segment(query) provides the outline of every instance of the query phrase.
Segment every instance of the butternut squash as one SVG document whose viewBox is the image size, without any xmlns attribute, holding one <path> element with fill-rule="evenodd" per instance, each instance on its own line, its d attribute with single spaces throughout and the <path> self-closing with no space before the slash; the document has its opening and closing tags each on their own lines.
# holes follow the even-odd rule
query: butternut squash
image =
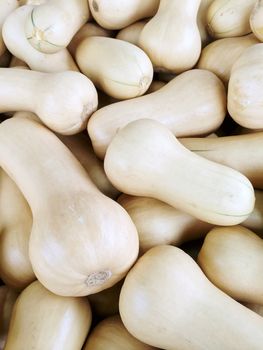
<svg viewBox="0 0 263 350">
<path fill-rule="evenodd" d="M 117 30 L 126 27 L 135 22 L 139 20 L 144 18 L 153 16 L 157 11 L 159 4 L 159 0 L 124 0 L 120 2 L 119 0 L 88 0 L 90 9 L 93 17 L 98 24 L 104 28 Z"/>
<path fill-rule="evenodd" d="M 53 0 L 32 8 L 25 22 L 25 33 L 28 41 L 34 48 L 41 52 L 51 54 L 55 53 L 67 47 L 75 33 L 88 21 L 90 14 L 87 0 Z"/>
<path fill-rule="evenodd" d="M 27 40 L 24 32 L 25 20 L 34 7 L 29 5 L 25 5 L 18 8 L 11 13 L 5 20 L 2 30 L 3 39 L 7 48 L 13 55 L 26 62 L 31 69 L 33 70 L 45 72 L 58 72 L 70 70 L 79 71 L 73 59 L 67 50 L 65 49 L 51 55 L 42 53 L 32 47 Z"/>
<path fill-rule="evenodd" d="M 115 38 L 126 41 L 138 46 L 138 45 L 140 34 L 145 25 L 148 21 L 146 20 L 143 20 L 136 22 L 120 30 Z"/>
<path fill-rule="evenodd" d="M 1 214 L 0 233 L 0 277 L 7 285 L 19 290 L 24 288 L 36 279 L 29 258 L 28 245 L 32 224 L 32 215 L 28 205 L 21 193 L 13 181 L 1 169 L 0 176 L 1 189 L 0 196 L 0 210 Z"/>
<path fill-rule="evenodd" d="M 221 225 L 232 225 L 242 222 L 249 216 L 253 209 L 255 200 L 253 187 L 250 182 L 245 176 L 233 169 L 208 160 L 195 154 L 183 147 L 168 128 L 156 121 L 149 119 L 141 119 L 130 123 L 118 132 L 108 147 L 104 161 L 104 166 L 106 174 L 114 186 L 124 193 L 155 198 L 165 202 L 199 219 L 209 223 Z"/>
<path fill-rule="evenodd" d="M 222 38 L 240 36 L 245 35 L 251 32 L 249 21 L 250 15 L 256 1 L 257 0 L 214 0 L 209 7 L 207 13 L 207 23 L 210 34 L 215 38 Z"/>
<path fill-rule="evenodd" d="M 203 49 L 197 65 L 198 68 L 210 70 L 214 73 L 227 85 L 229 80 L 230 76 L 231 69 L 233 65 L 243 52 L 249 47 L 258 43 L 259 42 L 253 34 L 249 34 L 241 37 L 225 38 L 216 40 L 209 44 Z"/>
<path fill-rule="evenodd" d="M 263 100 L 261 92 L 263 88 L 263 75 L 262 71 L 263 63 L 262 64 L 263 56 L 263 43 L 259 43 L 246 49 L 233 65 L 231 72 L 228 89 L 228 100 L 227 104 L 229 113 L 236 122 L 242 126 L 253 129 L 263 128 L 263 120 L 262 116 L 263 110 Z"/>
<path fill-rule="evenodd" d="M 263 280 L 262 276 L 263 254 L 263 240 L 258 236 L 247 228 L 238 225 L 231 227 L 217 227 L 212 229 L 207 235 L 198 256 L 198 262 L 204 272 L 211 282 L 226 293 L 235 299 L 245 302 L 263 304 Z"/>
<path fill-rule="evenodd" d="M 257 0 L 251 12 L 250 17 L 250 26 L 252 31 L 257 38 L 262 42 L 263 40 L 263 24 L 262 26 L 263 18 L 263 1 L 261 0 Z"/>
<path fill-rule="evenodd" d="M 207 26 L 207 12 L 209 7 L 214 0 L 201 0 L 197 15 L 197 23 L 201 38 L 202 46 L 203 47 L 205 47 L 212 39 L 209 34 Z"/>
<path fill-rule="evenodd" d="M 197 15 L 200 4 L 200 0 L 187 0 L 183 1 L 173 0 L 160 0 L 160 5 L 156 14 L 144 27 L 139 38 L 139 46 L 147 53 L 151 60 L 156 71 L 166 71 L 174 73 L 179 73 L 191 69 L 196 63 L 199 57 L 201 50 L 201 39 L 199 30 L 197 24 Z"/>
<path fill-rule="evenodd" d="M 30 206 L 33 216 L 33 224 L 29 244 L 29 256 L 34 272 L 41 283 L 48 289 L 54 293 L 65 296 L 82 296 L 98 292 L 110 287 L 123 278 L 138 256 L 138 237 L 136 229 L 127 213 L 119 204 L 102 194 L 91 181 L 84 169 L 62 142 L 48 129 L 36 122 L 25 118 L 12 118 L 0 124 L 0 165 L 17 184 Z"/>
<path fill-rule="evenodd" d="M 260 163 L 263 156 L 263 132 L 253 133 L 240 135 L 228 136 L 213 138 L 182 138 L 178 140 L 188 149 L 203 157 L 213 161 L 233 168 L 244 174 L 252 183 L 255 188 L 263 189 L 263 165 Z"/>
<path fill-rule="evenodd" d="M 169 350 L 202 350 L 206 349 L 221 350 L 258 350 L 262 349 L 263 334 L 262 330 L 263 324 L 263 318 L 235 301 L 217 288 L 207 279 L 193 259 L 179 248 L 170 246 L 158 246 L 147 251 L 136 263 L 126 277 L 121 291 L 119 307 L 122 321 L 129 332 L 138 339 L 150 345 Z"/>
<path fill-rule="evenodd" d="M 100 322 L 92 331 L 89 336 L 83 350 L 124 350 L 150 350 L 154 349 L 153 347 L 143 343 L 134 337 L 127 331 L 118 315 L 114 315 L 116 316 L 109 317 Z"/>
<path fill-rule="evenodd" d="M 97 92 L 92 82 L 81 73 L 72 71 L 60 72 L 55 74 L 32 71 L 21 69 L 14 69 L 0 68 L 0 112 L 19 111 L 31 111 L 36 113 L 45 125 L 53 130 L 63 134 L 73 134 L 79 132 L 85 128 L 87 124 L 87 120 L 91 114 L 97 107 Z M 34 99 L 31 98 L 34 94 Z"/>
<path fill-rule="evenodd" d="M 39 281 L 35 281 L 26 288 L 23 291 L 18 298 L 13 309 L 9 330 L 5 347 L 5 350 L 27 350 L 31 349 L 40 350 L 44 349 L 49 350 L 61 349 L 66 350 L 81 350 L 82 346 L 89 331 L 92 316 L 89 303 L 87 298 L 62 297 L 52 293 L 42 286 Z"/>
<path fill-rule="evenodd" d="M 77 48 L 76 53 L 76 61 L 81 71 L 89 78 L 93 81 L 96 86 L 107 94 L 118 99 L 126 99 L 135 97 L 144 94 L 150 85 L 153 77 L 153 69 L 152 64 L 148 56 L 138 47 L 125 41 L 107 37 L 92 36 L 83 40 Z"/>
<path fill-rule="evenodd" d="M 156 92 L 127 101 L 122 101 L 105 107 L 94 113 L 90 119 L 88 125 L 88 132 L 92 142 L 95 153 L 102 159 L 109 144 L 119 128 L 123 127 L 130 122 L 142 118 L 150 118 L 160 121 L 165 125 L 178 137 L 186 136 L 201 135 L 207 134 L 217 129 L 223 121 L 226 113 L 226 102 L 225 89 L 221 81 L 212 73 L 205 70 L 190 70 L 190 71 L 182 73 Z"/>
<path fill-rule="evenodd" d="M 8 0 L 10 1 L 4 0 L 0 0 L 0 56 L 3 55 L 6 50 L 2 36 L 2 27 L 5 20 L 7 16 L 19 6 L 19 4 L 17 0 Z"/>
</svg>

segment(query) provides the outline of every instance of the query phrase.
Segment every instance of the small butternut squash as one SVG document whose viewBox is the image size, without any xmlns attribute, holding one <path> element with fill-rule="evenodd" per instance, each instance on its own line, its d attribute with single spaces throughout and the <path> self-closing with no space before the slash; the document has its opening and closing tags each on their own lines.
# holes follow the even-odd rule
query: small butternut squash
<svg viewBox="0 0 263 350">
<path fill-rule="evenodd" d="M 190 70 L 190 71 L 182 73 L 156 92 L 130 100 L 120 102 L 104 107 L 93 114 L 88 123 L 88 132 L 92 142 L 95 152 L 100 158 L 104 157 L 107 148 L 118 129 L 123 127 L 130 122 L 142 118 L 151 118 L 161 122 L 165 125 L 178 137 L 208 134 L 218 128 L 223 121 L 226 113 L 226 96 L 225 89 L 221 81 L 212 73 L 205 70 Z"/>
<path fill-rule="evenodd" d="M 198 63 L 197 67 L 201 69 L 206 69 L 211 71 L 215 73 L 227 86 L 230 76 L 231 69 L 233 65 L 243 52 L 249 47 L 258 43 L 258 39 L 252 34 L 251 34 L 240 37 L 226 38 L 216 40 L 209 44 L 203 49 L 200 57 Z"/>
<path fill-rule="evenodd" d="M 98 102 L 96 89 L 91 81 L 81 73 L 72 71 L 60 72 L 55 74 L 39 72 L 22 69 L 14 69 L 0 68 L 0 112 L 19 111 L 31 111 L 37 114 L 44 124 L 53 130 L 63 134 L 71 134 L 78 133 L 86 127 L 88 118 L 97 107 Z M 34 94 L 34 99 L 31 98 Z"/>
<path fill-rule="evenodd" d="M 245 35 L 251 32 L 249 21 L 250 15 L 256 1 L 257 0 L 214 0 L 209 7 L 207 13 L 207 22 L 209 31 L 213 38 L 222 38 L 240 36 Z"/>
<path fill-rule="evenodd" d="M 156 71 L 166 71 L 174 73 L 179 73 L 191 69 L 196 63 L 199 57 L 201 50 L 201 39 L 199 30 L 197 24 L 197 15 L 200 4 L 200 0 L 187 0 L 183 1 L 173 0 L 160 0 L 160 4 L 156 15 L 146 24 L 141 32 L 139 39 L 139 46 L 147 53 L 151 60 Z"/>
<path fill-rule="evenodd" d="M 263 279 L 262 275 L 263 257 L 263 240 L 258 236 L 247 228 L 238 225 L 230 227 L 215 227 L 207 234 L 198 256 L 198 263 L 211 282 L 230 296 L 237 300 L 250 303 L 263 304 Z"/>
<path fill-rule="evenodd" d="M 93 329 L 88 338 L 83 350 L 125 350 L 153 350 L 153 347 L 143 343 L 131 335 L 124 326 L 119 316 L 115 315 L 107 318 L 102 321 Z"/>
<path fill-rule="evenodd" d="M 35 121 L 24 118 L 12 118 L 0 124 L 0 165 L 12 178 L 17 184 L 30 206 L 33 216 L 33 224 L 29 244 L 29 256 L 34 272 L 41 283 L 48 289 L 57 294 L 65 296 L 82 296 L 98 292 L 110 287 L 123 278 L 138 256 L 138 235 L 135 227 L 127 213 L 119 204 L 102 194 L 91 181 L 84 169 L 63 143 L 49 130 Z"/>
<path fill-rule="evenodd" d="M 32 47 L 26 38 L 24 28 L 26 19 L 34 7 L 29 5 L 25 5 L 18 8 L 11 13 L 5 20 L 2 30 L 3 39 L 7 48 L 13 55 L 26 62 L 31 69 L 33 70 L 45 72 L 58 72 L 70 70 L 78 71 L 78 68 L 75 63 L 69 52 L 65 49 L 51 55 L 42 53 Z"/>
<path fill-rule="evenodd" d="M 28 41 L 34 48 L 41 52 L 51 54 L 55 53 L 67 47 L 75 33 L 88 21 L 90 14 L 87 0 L 52 0 L 38 6 L 33 7 L 27 17 L 25 24 L 25 33 Z"/>
<path fill-rule="evenodd" d="M 201 38 L 202 46 L 203 47 L 205 47 L 212 39 L 209 34 L 207 26 L 207 12 L 208 8 L 210 5 L 214 0 L 201 0 L 197 15 L 197 23 Z"/>
<path fill-rule="evenodd" d="M 136 22 L 120 30 L 115 38 L 126 41 L 138 46 L 138 45 L 140 34 L 142 30 L 147 22 L 147 20 L 143 20 Z"/>
<path fill-rule="evenodd" d="M 120 314 L 123 324 L 131 334 L 141 341 L 156 347 L 169 350 L 202 350 L 206 349 L 221 350 L 261 350 L 263 339 L 263 318 L 237 302 L 214 286 L 205 276 L 193 259 L 179 248 L 170 246 L 158 246 L 147 251 L 136 263 L 126 277 L 120 295 Z"/>
<path fill-rule="evenodd" d="M 237 59 L 232 68 L 228 88 L 228 97 L 227 104 L 229 113 L 236 122 L 242 126 L 253 129 L 263 128 L 263 100 L 261 91 L 263 90 L 263 43 L 259 43 L 246 49 L 241 56 Z"/>
<path fill-rule="evenodd" d="M 118 99 L 129 99 L 144 94 L 152 82 L 153 74 L 153 69 L 152 64 L 148 56 L 138 47 L 122 40 L 106 37 L 92 36 L 83 40 L 77 48 L 76 53 L 76 60 L 80 69 L 87 77 L 91 79 L 96 86 L 107 94 Z"/>
<path fill-rule="evenodd" d="M 5 20 L 7 16 L 19 6 L 18 0 L 10 0 L 8 1 L 4 0 L 0 0 L 0 56 L 3 55 L 6 50 L 6 49 L 2 36 L 2 27 Z"/>
<path fill-rule="evenodd" d="M 251 12 L 250 17 L 250 26 L 252 31 L 257 38 L 262 42 L 263 40 L 263 23 L 262 25 L 263 19 L 263 1 L 261 0 L 257 0 L 255 3 L 254 7 Z"/>
<path fill-rule="evenodd" d="M 124 28 L 137 21 L 144 18 L 153 16 L 157 11 L 159 4 L 159 0 L 122 0 L 121 2 L 118 0 L 88 0 L 90 9 L 93 17 L 98 24 L 104 28 L 109 29 L 113 29 L 115 30 Z"/>
<path fill-rule="evenodd" d="M 31 349 L 40 350 L 55 350 L 59 349 L 68 350 L 81 350 L 86 337 L 89 331 L 92 316 L 90 306 L 87 298 L 62 297 L 52 293 L 42 286 L 39 281 L 35 281 L 26 288 L 19 296 L 13 308 L 5 350 L 27 350 Z"/>
<path fill-rule="evenodd" d="M 130 123 L 118 132 L 108 147 L 104 161 L 105 172 L 114 186 L 124 193 L 155 198 L 165 202 L 199 219 L 209 223 L 221 225 L 232 225 L 242 222 L 249 216 L 253 209 L 255 200 L 253 187 L 245 176 L 233 169 L 208 160 L 195 154 L 183 147 L 168 128 L 156 121 L 149 119 L 141 119 Z"/>
</svg>

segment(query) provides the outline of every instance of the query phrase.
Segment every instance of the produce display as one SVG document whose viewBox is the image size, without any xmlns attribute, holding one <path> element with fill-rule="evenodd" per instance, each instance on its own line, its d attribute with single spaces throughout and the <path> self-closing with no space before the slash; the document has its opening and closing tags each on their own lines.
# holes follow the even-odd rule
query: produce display
<svg viewBox="0 0 263 350">
<path fill-rule="evenodd" d="M 0 350 L 263 350 L 263 34 L 263 0 L 0 0 Z"/>
</svg>

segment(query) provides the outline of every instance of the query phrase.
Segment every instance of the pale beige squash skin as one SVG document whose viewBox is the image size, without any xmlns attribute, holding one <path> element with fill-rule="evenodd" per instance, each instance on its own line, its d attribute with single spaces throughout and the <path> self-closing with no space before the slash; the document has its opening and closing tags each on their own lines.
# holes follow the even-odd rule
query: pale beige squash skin
<svg viewBox="0 0 263 350">
<path fill-rule="evenodd" d="M 120 315 L 125 326 L 132 335 L 144 342 L 162 349 L 173 350 L 202 350 L 206 349 L 221 350 L 258 350 L 262 349 L 263 334 L 262 330 L 263 324 L 263 318 L 240 304 L 218 289 L 207 279 L 193 259 L 179 248 L 170 246 L 158 246 L 145 253 L 136 263 L 127 275 L 122 288 L 120 298 Z"/>
<path fill-rule="evenodd" d="M 263 189 L 263 166 L 262 162 L 263 152 L 263 132 L 257 132 L 255 133 L 248 134 L 211 138 L 183 138 L 179 139 L 182 145 L 183 145 L 190 150 L 203 157 L 213 161 L 233 168 L 244 174 L 251 182 L 255 188 Z"/>
<path fill-rule="evenodd" d="M 90 328 L 92 315 L 89 303 L 87 298 L 62 297 L 52 293 L 42 286 L 39 281 L 35 281 L 24 290 L 18 298 L 13 309 L 5 350 L 55 350 L 59 349 L 68 350 L 81 350 L 83 344 Z"/>
<path fill-rule="evenodd" d="M 83 40 L 77 48 L 75 57 L 80 70 L 100 89 L 110 96 L 119 99 L 127 99 L 139 96 L 145 93 L 152 81 L 153 75 L 153 66 L 148 56 L 138 47 L 130 43 L 118 39 L 105 37 L 92 36 Z"/>
<path fill-rule="evenodd" d="M 207 24 L 207 12 L 208 8 L 210 5 L 214 0 L 201 0 L 197 15 L 197 23 L 201 38 L 202 46 L 203 47 L 207 45 L 211 40 L 211 38 L 208 31 Z"/>
<path fill-rule="evenodd" d="M 115 38 L 126 41 L 138 46 L 138 45 L 140 34 L 145 25 L 148 21 L 149 20 L 143 20 L 136 22 L 120 30 Z"/>
<path fill-rule="evenodd" d="M 144 18 L 153 16 L 157 12 L 160 0 L 122 0 L 124 1 L 114 0 L 109 1 L 107 0 L 88 0 L 91 13 L 93 17 L 98 24 L 104 28 L 108 29 L 112 29 L 116 30 L 124 28 L 137 21 Z"/>
<path fill-rule="evenodd" d="M 158 199 L 203 221 L 214 224 L 223 225 L 232 225 L 242 222 L 249 216 L 253 209 L 255 200 L 253 187 L 245 176 L 233 169 L 208 160 L 193 153 L 181 145 L 168 128 L 156 121 L 148 119 L 142 119 L 130 123 L 118 132 L 107 149 L 104 164 L 106 174 L 115 187 L 124 193 L 133 195 L 150 197 Z M 193 173 L 195 176 L 193 181 Z"/>
<path fill-rule="evenodd" d="M 88 132 L 92 142 L 95 153 L 102 159 L 109 144 L 119 128 L 123 127 L 132 121 L 143 118 L 150 118 L 161 122 L 165 125 L 178 137 L 200 135 L 212 132 L 220 126 L 224 119 L 226 112 L 226 94 L 225 89 L 221 81 L 212 73 L 205 70 L 193 70 L 183 73 L 172 80 L 161 89 L 153 93 L 127 101 L 122 101 L 105 107 L 95 112 L 90 119 L 88 125 Z"/>
<path fill-rule="evenodd" d="M 89 8 L 87 0 L 53 0 L 39 6 L 33 7 L 25 22 L 25 33 L 28 41 L 38 51 L 49 54 L 53 54 L 67 47 L 73 37 L 80 28 L 89 20 L 90 14 Z"/>
<path fill-rule="evenodd" d="M 105 319 L 98 324 L 93 330 L 90 334 L 86 343 L 83 350 L 125 350 L 151 350 L 156 348 L 143 343 L 135 338 L 127 331 L 118 315 L 116 315 Z"/>
<path fill-rule="evenodd" d="M 250 15 L 256 1 L 257 0 L 214 0 L 209 7 L 207 13 L 207 21 L 208 29 L 212 37 L 217 38 L 222 38 L 240 36 L 245 35 L 251 32 L 249 21 Z"/>
<path fill-rule="evenodd" d="M 28 244 L 32 226 L 32 215 L 29 207 L 23 196 L 15 184 L 5 172 L 1 170 L 0 175 L 1 190 L 0 195 L 0 210 L 1 214 L 0 233 L 0 277 L 7 285 L 19 290 L 24 288 L 36 279 L 29 259 Z"/>
<path fill-rule="evenodd" d="M 203 49 L 197 65 L 198 68 L 202 69 L 206 69 L 211 71 L 217 75 L 226 85 L 229 80 L 232 66 L 244 51 L 249 47 L 258 43 L 258 39 L 252 34 L 251 34 L 240 37 L 225 38 L 214 41 L 208 45 Z"/>
<path fill-rule="evenodd" d="M 33 70 L 45 72 L 58 72 L 70 70 L 78 71 L 78 68 L 68 51 L 65 49 L 51 55 L 42 53 L 32 47 L 27 40 L 24 32 L 25 20 L 34 7 L 29 5 L 25 5 L 18 8 L 9 15 L 5 21 L 3 26 L 2 33 L 5 44 L 8 49 L 13 55 L 26 62 L 31 69 Z"/>
<path fill-rule="evenodd" d="M 86 127 L 88 118 L 96 110 L 98 101 L 97 98 L 97 92 L 93 84 L 87 77 L 80 73 L 71 71 L 61 72 L 54 74 L 18 69 L 0 68 L 0 112 L 19 111 L 30 111 L 36 113 L 44 124 L 53 130 L 59 133 L 68 135 L 78 133 Z M 32 100 L 32 93 L 34 97 Z"/>
<path fill-rule="evenodd" d="M 263 280 L 262 276 L 263 256 L 263 240 L 258 236 L 247 228 L 238 225 L 231 227 L 217 227 L 212 229 L 207 235 L 198 256 L 198 263 L 211 282 L 226 293 L 235 299 L 240 301 L 259 304 L 263 305 Z"/>
<path fill-rule="evenodd" d="M 2 27 L 5 20 L 7 16 L 19 6 L 19 4 L 17 0 L 8 0 L 10 1 L 4 0 L 0 0 L 0 56 L 3 55 L 6 50 L 2 35 Z"/>
<path fill-rule="evenodd" d="M 28 202 L 33 213 L 33 225 L 29 243 L 29 256 L 34 271 L 37 277 L 46 288 L 57 294 L 65 296 L 82 296 L 98 292 L 113 285 L 123 278 L 136 259 L 138 252 L 138 237 L 136 229 L 127 213 L 119 204 L 102 194 L 91 181 L 84 169 L 72 154 L 53 133 L 38 123 L 28 119 L 18 118 L 12 118 L 0 124 L 0 165 L 15 181 Z"/>
<path fill-rule="evenodd" d="M 250 17 L 250 26 L 252 31 L 257 38 L 262 42 L 263 40 L 263 1 L 261 0 L 257 0 L 255 3 L 254 7 L 251 12 Z"/>
<path fill-rule="evenodd" d="M 263 98 L 261 92 L 263 88 L 263 42 L 250 47 L 245 50 L 232 67 L 228 89 L 228 99 L 227 104 L 229 113 L 236 122 L 242 126 L 253 129 L 263 128 Z"/>
<path fill-rule="evenodd" d="M 160 0 L 160 5 L 156 14 L 144 27 L 140 35 L 139 42 L 139 46 L 147 53 L 151 60 L 156 71 L 166 71 L 174 73 L 180 73 L 192 68 L 196 63 L 199 57 L 201 50 L 201 39 L 199 30 L 197 24 L 197 15 L 200 4 L 200 0 L 187 0 L 183 1 L 173 0 Z"/>
</svg>

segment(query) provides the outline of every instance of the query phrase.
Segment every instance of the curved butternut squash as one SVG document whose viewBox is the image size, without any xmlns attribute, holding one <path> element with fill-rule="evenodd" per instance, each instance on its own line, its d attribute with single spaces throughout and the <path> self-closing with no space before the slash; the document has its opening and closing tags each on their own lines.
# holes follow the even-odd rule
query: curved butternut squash
<svg viewBox="0 0 263 350">
<path fill-rule="evenodd" d="M 210 5 L 214 0 L 201 0 L 197 15 L 197 23 L 201 38 L 202 46 L 203 47 L 207 45 L 211 40 L 211 38 L 208 31 L 207 24 L 207 12 L 208 8 Z"/>
<path fill-rule="evenodd" d="M 224 119 L 226 111 L 226 102 L 225 89 L 222 83 L 213 73 L 203 70 L 193 70 L 183 73 L 172 80 L 161 89 L 153 93 L 127 101 L 122 101 L 105 107 L 94 113 L 88 123 L 88 132 L 92 142 L 95 152 L 100 158 L 104 157 L 107 148 L 118 129 L 123 127 L 133 120 L 144 118 L 150 118 L 161 122 L 165 125 L 178 137 L 208 134 L 216 129 L 220 126 Z"/>
<path fill-rule="evenodd" d="M 192 68 L 196 63 L 199 57 L 201 50 L 201 39 L 199 30 L 197 24 L 197 15 L 200 4 L 200 0 L 187 0 L 183 1 L 173 0 L 160 0 L 160 5 L 156 14 L 144 27 L 139 38 L 139 46 L 147 53 L 151 60 L 156 71 L 166 71 L 176 73 L 180 73 Z"/>
<path fill-rule="evenodd" d="M 148 56 L 138 47 L 125 41 L 106 37 L 91 36 L 83 40 L 77 48 L 76 53 L 76 60 L 80 69 L 85 75 L 91 79 L 96 86 L 107 94 L 118 99 L 127 99 L 142 95 L 148 89 L 153 77 L 153 69 L 152 64 Z"/>
<path fill-rule="evenodd" d="M 2 36 L 2 27 L 5 20 L 7 16 L 19 6 L 19 4 L 17 0 L 12 0 L 8 1 L 4 0 L 0 0 L 0 56 L 3 55 L 6 50 L 6 49 Z"/>
<path fill-rule="evenodd" d="M 159 0 L 124 0 L 120 2 L 119 0 L 88 0 L 90 9 L 93 17 L 98 24 L 104 28 L 109 29 L 113 29 L 115 30 L 124 28 L 137 21 L 144 18 L 153 16 L 157 11 L 159 4 Z"/>
<path fill-rule="evenodd" d="M 263 304 L 263 280 L 262 276 L 263 256 L 263 240 L 247 228 L 238 225 L 231 227 L 217 227 L 212 229 L 207 235 L 198 256 L 198 262 L 204 272 L 211 282 L 230 296 L 240 301 L 259 304 Z"/>
<path fill-rule="evenodd" d="M 159 246 L 151 249 L 140 258 L 125 278 L 120 297 L 120 313 L 122 321 L 129 332 L 138 339 L 153 346 L 169 350 L 202 350 L 206 349 L 221 350 L 258 350 L 262 349 L 263 333 L 263 318 L 240 304 L 218 289 L 207 279 L 193 259 L 179 248 L 170 246 Z"/>
<path fill-rule="evenodd" d="M 257 0 L 255 3 L 254 7 L 251 12 L 250 17 L 250 26 L 252 31 L 257 38 L 262 42 L 263 40 L 263 24 L 262 26 L 263 18 L 263 1 L 261 0 Z"/>
<path fill-rule="evenodd" d="M 207 16 L 207 22 L 209 31 L 211 35 L 215 38 L 222 38 L 240 36 L 245 35 L 251 32 L 251 30 L 249 22 L 250 14 L 256 1 L 257 0 L 214 0 L 211 4 L 208 9 Z"/>
<path fill-rule="evenodd" d="M 213 138 L 181 138 L 179 140 L 185 147 L 199 155 L 215 162 L 220 163 L 235 169 L 244 174 L 252 183 L 255 188 L 263 189 L 263 164 L 260 163 L 263 156 L 263 132 L 258 132 L 254 133 L 240 135 L 228 136 Z"/>
<path fill-rule="evenodd" d="M 130 123 L 118 132 L 107 149 L 104 164 L 106 174 L 115 187 L 124 193 L 155 198 L 165 202 L 199 219 L 209 223 L 221 225 L 232 225 L 244 221 L 253 210 L 255 200 L 253 187 L 245 176 L 233 169 L 208 160 L 193 153 L 181 145 L 168 128 L 156 121 L 148 119 L 142 119 Z"/>
<path fill-rule="evenodd" d="M 136 22 L 120 30 L 115 38 L 126 41 L 138 46 L 138 45 L 140 34 L 145 25 L 148 21 L 146 20 L 143 20 Z"/>
<path fill-rule="evenodd" d="M 53 0 L 32 8 L 25 22 L 25 33 L 28 41 L 34 48 L 41 52 L 51 54 L 55 53 L 67 47 L 75 33 L 88 21 L 90 14 L 87 0 Z"/>
<path fill-rule="evenodd" d="M 1 181 L 0 204 L 1 217 L 0 232 L 0 277 L 7 285 L 19 290 L 24 288 L 36 279 L 29 258 L 28 245 L 32 224 L 32 215 L 28 205 L 21 193 L 13 181 L 1 169 L 0 177 Z"/>
<path fill-rule="evenodd" d="M 124 350 L 153 350 L 153 347 L 143 343 L 134 337 L 127 331 L 118 315 L 116 315 L 111 317 L 107 318 L 102 321 L 92 330 L 84 347 L 83 350 Z"/>
<path fill-rule="evenodd" d="M 29 5 L 25 5 L 18 8 L 11 13 L 5 20 L 2 30 L 3 39 L 7 48 L 13 55 L 26 62 L 31 69 L 33 70 L 45 72 L 58 72 L 70 70 L 79 71 L 73 59 L 67 50 L 65 49 L 51 55 L 42 53 L 32 47 L 26 38 L 24 28 L 26 19 L 34 7 Z"/>
<path fill-rule="evenodd" d="M 26 350 L 33 349 L 40 350 L 44 349 L 49 350 L 61 349 L 66 350 L 81 350 L 82 346 L 89 331 L 92 316 L 88 300 L 85 298 L 61 297 L 52 293 L 42 286 L 39 281 L 35 281 L 25 289 L 23 291 L 18 298 L 13 309 L 9 330 L 5 347 L 5 350 Z"/>
<path fill-rule="evenodd" d="M 242 126 L 253 129 L 263 128 L 263 120 L 262 115 L 263 111 L 262 96 L 261 92 L 263 88 L 263 62 L 262 64 L 263 56 L 263 43 L 260 43 L 247 48 L 234 64 L 232 68 L 228 88 L 228 97 L 227 104 L 229 113 L 236 122 Z"/>
<path fill-rule="evenodd" d="M 206 69 L 211 71 L 214 73 L 226 84 L 228 83 L 230 77 L 230 73 L 233 65 L 243 52 L 249 47 L 258 43 L 257 38 L 253 34 L 249 34 L 241 37 L 225 38 L 214 41 L 206 46 L 202 51 L 197 67 L 201 69 Z"/>
<path fill-rule="evenodd" d="M 15 181 L 28 202 L 33 213 L 33 224 L 29 244 L 29 256 L 34 271 L 37 277 L 46 288 L 57 294 L 67 296 L 82 296 L 98 292 L 110 287 L 123 278 L 138 256 L 138 237 L 136 229 L 127 213 L 119 204 L 102 194 L 91 181 L 85 171 L 72 154 L 54 134 L 43 126 L 32 120 L 21 118 L 12 118 L 0 124 L 0 165 Z"/>
</svg>

